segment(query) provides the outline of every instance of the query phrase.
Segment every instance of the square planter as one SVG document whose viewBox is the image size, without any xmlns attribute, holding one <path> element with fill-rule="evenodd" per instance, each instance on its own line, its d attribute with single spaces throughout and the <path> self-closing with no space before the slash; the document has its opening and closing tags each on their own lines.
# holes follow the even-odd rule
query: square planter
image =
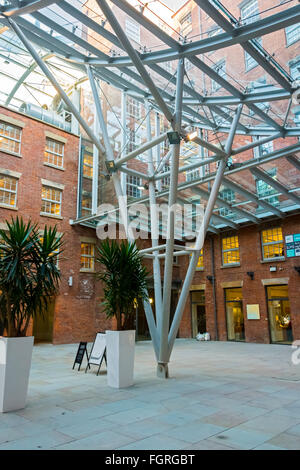
<svg viewBox="0 0 300 470">
<path fill-rule="evenodd" d="M 0 412 L 6 412 L 25 408 L 27 396 L 29 377 L 31 362 L 34 337 L 11 338 L 0 337 Z"/>
<path fill-rule="evenodd" d="M 135 341 L 135 330 L 115 331 L 108 330 L 106 333 L 107 357 L 107 379 L 109 387 L 118 388 L 123 388 L 133 386 L 134 361 Z"/>
</svg>

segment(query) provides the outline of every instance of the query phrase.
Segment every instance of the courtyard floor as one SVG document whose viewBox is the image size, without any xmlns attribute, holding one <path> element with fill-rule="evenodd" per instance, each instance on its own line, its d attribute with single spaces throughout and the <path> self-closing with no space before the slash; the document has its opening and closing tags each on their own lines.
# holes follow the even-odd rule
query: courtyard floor
<svg viewBox="0 0 300 470">
<path fill-rule="evenodd" d="M 292 346 L 220 342 L 202 342 L 181 339 L 176 341 L 170 365 L 170 379 L 164 380 L 156 378 L 156 364 L 151 342 L 137 342 L 135 357 L 135 384 L 131 388 L 119 390 L 109 388 L 106 383 L 105 365 L 100 375 L 96 376 L 97 366 L 85 373 L 85 361 L 80 371 L 72 370 L 78 344 L 54 346 L 41 344 L 34 347 L 27 406 L 24 410 L 0 415 L 0 450 L 35 449 L 87 450 L 94 449 L 117 450 L 238 449 L 300 449 L 300 365 L 293 365 L 291 358 Z"/>
</svg>

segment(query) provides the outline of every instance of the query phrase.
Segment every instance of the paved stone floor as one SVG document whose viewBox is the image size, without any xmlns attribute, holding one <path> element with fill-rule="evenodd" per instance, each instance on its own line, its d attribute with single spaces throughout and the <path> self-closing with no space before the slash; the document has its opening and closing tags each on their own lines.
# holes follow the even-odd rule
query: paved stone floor
<svg viewBox="0 0 300 470">
<path fill-rule="evenodd" d="M 300 449 L 300 365 L 293 365 L 291 361 L 292 347 L 284 345 L 272 345 L 220 342 L 201 342 L 180 339 L 176 342 L 170 365 L 171 378 L 167 380 L 157 379 L 154 354 L 150 342 L 141 342 L 136 345 L 135 385 L 127 389 L 117 390 L 107 387 L 105 371 L 96 377 L 96 366 L 85 375 L 84 368 L 79 372 L 71 370 L 78 345 L 39 345 L 34 347 L 27 406 L 23 411 L 0 414 L 0 450 L 11 449 L 116 449 L 121 450 L 148 449 L 153 450 L 200 449 Z"/>
</svg>

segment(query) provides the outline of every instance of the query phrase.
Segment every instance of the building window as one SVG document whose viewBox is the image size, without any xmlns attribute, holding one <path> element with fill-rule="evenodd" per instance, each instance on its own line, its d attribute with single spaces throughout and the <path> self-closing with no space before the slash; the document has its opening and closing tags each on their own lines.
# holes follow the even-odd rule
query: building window
<svg viewBox="0 0 300 470">
<path fill-rule="evenodd" d="M 258 20 L 259 20 L 259 14 L 258 1 L 256 0 L 251 0 L 245 4 L 241 9 L 241 18 L 244 25 L 253 23 L 254 22 Z"/>
<path fill-rule="evenodd" d="M 93 155 L 89 153 L 84 153 L 83 158 L 83 176 L 87 178 L 93 178 Z"/>
<path fill-rule="evenodd" d="M 81 216 L 86 216 L 91 215 L 92 211 L 92 200 L 91 193 L 84 191 L 83 191 L 81 203 Z"/>
<path fill-rule="evenodd" d="M 15 178 L 4 175 L 0 175 L 0 204 L 12 208 L 12 207 L 16 208 L 17 196 L 17 188 L 18 180 Z"/>
<path fill-rule="evenodd" d="M 129 129 L 129 136 L 126 148 L 127 148 L 127 153 L 130 153 L 136 150 L 141 144 L 141 138 L 139 134 L 138 136 L 138 131 L 136 128 L 132 129 L 133 128 Z M 141 155 L 137 155 L 138 160 L 143 158 L 143 154 L 139 154 Z"/>
<path fill-rule="evenodd" d="M 235 192 L 232 190 L 228 188 L 223 188 L 219 193 L 219 197 L 225 201 L 229 203 L 234 203 L 235 201 Z M 219 214 L 222 216 L 227 217 L 233 217 L 234 213 L 229 209 L 225 207 L 221 207 L 219 210 Z"/>
<path fill-rule="evenodd" d="M 20 156 L 21 140 L 22 130 L 15 126 L 5 122 L 0 121 L 0 150 L 10 152 Z"/>
<path fill-rule="evenodd" d="M 200 173 L 200 169 L 198 168 L 195 169 L 186 171 L 186 181 L 189 182 L 193 181 L 194 180 L 199 179 L 201 175 Z"/>
<path fill-rule="evenodd" d="M 64 148 L 64 144 L 60 142 L 47 138 L 46 140 L 46 144 L 44 156 L 44 163 L 46 163 L 54 166 L 59 168 L 63 168 Z"/>
<path fill-rule="evenodd" d="M 264 199 L 269 203 L 275 206 L 277 206 L 280 204 L 279 199 L 277 195 L 275 195 L 277 192 L 275 188 L 274 188 L 266 182 L 264 180 L 256 179 L 256 184 L 257 194 L 259 198 Z M 273 177 L 271 178 L 276 179 L 277 173 L 277 168 L 275 167 L 267 171 L 268 176 Z"/>
<path fill-rule="evenodd" d="M 135 118 L 136 119 L 140 119 L 141 115 L 141 103 L 137 100 L 129 96 L 128 95 L 126 103 L 127 111 L 128 115 Z"/>
<path fill-rule="evenodd" d="M 215 72 L 217 72 L 219 76 L 225 79 L 226 77 L 226 65 L 225 60 L 221 60 L 223 61 L 220 61 L 216 64 L 215 64 L 213 68 Z M 215 81 L 213 79 L 212 82 L 212 86 L 211 84 L 212 92 L 214 92 L 218 91 L 221 87 L 221 85 Z"/>
<path fill-rule="evenodd" d="M 92 243 L 88 243 L 82 242 L 81 245 L 81 270 L 86 271 L 94 271 L 95 257 L 95 245 Z"/>
<path fill-rule="evenodd" d="M 224 238 L 222 240 L 222 252 L 223 264 L 224 266 L 229 265 L 239 264 L 240 263 L 240 259 L 239 242 L 238 236 L 234 236 L 230 237 Z"/>
<path fill-rule="evenodd" d="M 299 22 L 298 24 L 292 25 L 288 27 L 285 29 L 286 35 L 286 40 L 287 46 L 288 46 L 296 42 L 300 39 L 300 29 Z"/>
<path fill-rule="evenodd" d="M 200 252 L 197 264 L 196 269 L 201 270 L 205 269 L 204 268 L 204 260 L 203 247 Z"/>
<path fill-rule="evenodd" d="M 134 40 L 135 42 L 140 43 L 140 25 L 136 22 L 131 19 L 127 18 L 125 22 L 125 31 L 128 38 Z"/>
<path fill-rule="evenodd" d="M 61 207 L 62 191 L 58 189 L 48 186 L 42 186 L 42 205 L 41 212 L 44 214 L 55 216 L 61 216 Z"/>
<path fill-rule="evenodd" d="M 284 250 L 283 241 L 282 228 L 280 227 L 269 229 L 262 231 L 262 247 L 263 259 L 266 260 L 280 257 L 284 257 Z"/>
<path fill-rule="evenodd" d="M 290 74 L 294 81 L 295 80 L 300 79 L 300 60 L 298 60 L 298 61 L 290 65 Z"/>
<path fill-rule="evenodd" d="M 135 176 L 129 175 L 127 177 L 127 195 L 131 197 L 137 198 L 141 197 L 141 188 L 140 190 L 141 184 L 141 178 Z"/>
<path fill-rule="evenodd" d="M 254 157 L 257 158 L 267 155 L 272 152 L 273 152 L 273 142 L 271 141 L 266 143 L 265 143 L 256 147 L 255 146 L 253 150 L 254 154 Z M 253 140 L 259 140 L 259 137 L 254 137 Z"/>
<path fill-rule="evenodd" d="M 162 189 L 168 189 L 170 185 L 170 175 L 166 176 L 161 179 L 162 185 Z M 170 172 L 170 166 L 166 164 L 163 167 L 162 173 L 169 172 Z"/>
<path fill-rule="evenodd" d="M 245 66 L 246 72 L 252 69 L 258 65 L 258 64 L 254 58 L 248 53 L 245 50 Z M 253 40 L 254 44 L 256 41 L 261 47 L 262 43 L 262 39 L 260 38 L 255 38 L 257 39 Z"/>
<path fill-rule="evenodd" d="M 188 11 L 184 16 L 180 18 L 179 23 L 180 21 L 180 32 L 183 36 L 187 35 L 191 30 L 192 32 L 192 12 L 190 11 Z"/>
</svg>

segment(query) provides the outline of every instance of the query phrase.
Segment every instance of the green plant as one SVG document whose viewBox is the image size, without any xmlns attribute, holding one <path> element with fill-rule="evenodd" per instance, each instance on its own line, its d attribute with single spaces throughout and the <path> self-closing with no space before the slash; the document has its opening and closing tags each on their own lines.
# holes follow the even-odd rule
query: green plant
<svg viewBox="0 0 300 470">
<path fill-rule="evenodd" d="M 134 320 L 136 302 L 146 300 L 147 296 L 147 273 L 146 269 L 142 264 L 142 258 L 135 244 L 123 241 L 119 244 L 115 241 L 104 240 L 97 249 L 97 256 L 96 260 L 105 268 L 96 273 L 97 278 L 103 282 L 104 286 L 104 300 L 103 304 L 108 318 L 116 317 L 117 325 L 118 330 L 132 329 Z"/>
<path fill-rule="evenodd" d="M 22 218 L 17 217 L 10 222 L 6 221 L 7 229 L 0 231 L 0 292 L 0 305 L 1 311 L 0 324 L 7 329 L 7 336 L 12 337 L 26 336 L 27 329 L 31 318 L 42 314 L 43 310 L 47 308 L 52 296 L 57 294 L 60 277 L 60 273 L 56 265 L 57 256 L 61 252 L 62 244 L 62 237 L 57 235 L 57 228 L 45 227 L 42 234 L 38 232 L 37 224 L 32 224 L 30 220 L 26 225 Z"/>
</svg>

